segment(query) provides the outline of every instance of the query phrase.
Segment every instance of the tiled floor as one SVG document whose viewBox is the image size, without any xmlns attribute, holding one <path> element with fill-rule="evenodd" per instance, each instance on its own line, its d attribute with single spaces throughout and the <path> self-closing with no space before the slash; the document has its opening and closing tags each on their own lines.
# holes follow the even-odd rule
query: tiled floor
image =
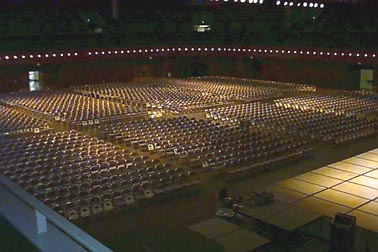
<svg viewBox="0 0 378 252">
<path fill-rule="evenodd" d="M 371 153 L 367 152 L 357 156 L 359 158 L 367 159 L 368 160 L 373 161 L 377 161 L 377 157 L 378 155 L 376 154 Z"/>
<path fill-rule="evenodd" d="M 293 178 L 286 180 L 279 183 L 277 185 L 294 191 L 308 195 L 311 195 L 318 192 L 323 190 L 326 189 L 326 188 L 299 180 L 295 179 L 296 178 Z"/>
<path fill-rule="evenodd" d="M 378 231 L 378 216 L 369 214 L 358 210 L 355 210 L 349 213 L 349 214 L 357 217 L 357 226 L 362 227 L 369 230 L 376 232 Z"/>
<path fill-rule="evenodd" d="M 352 195 L 347 193 L 341 192 L 331 189 L 329 189 L 321 192 L 313 196 L 315 197 L 323 199 L 341 205 L 351 208 L 356 208 L 359 206 L 368 202 L 368 200 L 363 198 Z"/>
<path fill-rule="evenodd" d="M 321 175 L 326 176 L 337 179 L 343 180 L 347 180 L 358 176 L 358 174 L 344 171 L 337 169 L 336 169 L 329 167 L 323 167 L 313 171 L 313 173 L 316 173 Z"/>
<path fill-rule="evenodd" d="M 378 161 L 373 161 L 361 158 L 355 157 L 351 157 L 353 158 L 345 159 L 344 162 L 349 163 L 366 167 L 374 169 L 378 168 Z"/>
<path fill-rule="evenodd" d="M 378 149 L 374 149 L 376 150 L 372 150 L 367 153 L 370 153 L 378 155 Z"/>
<path fill-rule="evenodd" d="M 360 207 L 359 206 L 359 210 L 366 212 L 370 214 L 377 215 L 378 217 L 378 202 L 377 202 L 374 201 L 370 202 Z"/>
<path fill-rule="evenodd" d="M 343 182 L 342 180 L 337 179 L 325 176 L 318 174 L 310 172 L 298 176 L 295 178 L 309 183 L 310 183 L 325 187 L 329 188 L 330 187 L 334 186 Z"/>
<path fill-rule="evenodd" d="M 366 186 L 376 189 L 374 188 L 378 188 L 378 179 L 371 178 L 371 177 L 364 176 L 360 176 L 356 178 L 355 178 L 349 181 L 351 182 L 365 186 Z"/>
<path fill-rule="evenodd" d="M 344 182 L 346 183 L 343 183 L 334 187 L 333 189 L 354 195 L 360 197 L 372 200 L 378 197 L 378 190 L 376 189 L 361 185 L 349 182 Z"/>
<path fill-rule="evenodd" d="M 377 179 L 378 179 L 378 169 L 374 170 L 365 174 L 365 176 L 371 177 Z"/>
<path fill-rule="evenodd" d="M 275 196 L 275 197 L 280 199 L 280 201 L 287 203 L 293 203 L 297 201 L 306 197 L 308 195 L 301 193 L 288 189 L 278 186 L 272 186 L 268 188 L 265 189 L 268 191 L 272 192 Z"/>
<path fill-rule="evenodd" d="M 297 202 L 297 206 L 304 208 L 308 210 L 316 212 L 325 216 L 332 217 L 334 217 L 336 213 L 340 212 L 342 213 L 346 213 L 350 211 L 351 211 L 351 209 L 347 207 L 336 204 L 329 201 L 323 200 L 319 198 L 313 197 L 309 197 Z"/>
<path fill-rule="evenodd" d="M 369 168 L 361 166 L 348 163 L 344 162 L 336 162 L 338 163 L 334 163 L 327 166 L 333 168 L 334 168 L 342 170 L 349 172 L 360 174 L 362 174 L 366 173 L 373 170 L 371 169 L 373 168 Z"/>
<path fill-rule="evenodd" d="M 281 182 L 266 189 L 273 192 L 276 200 L 281 200 L 285 202 L 326 216 L 333 217 L 338 212 L 346 213 L 357 216 L 357 226 L 376 232 L 378 232 L 378 149 L 370 151 L 342 161 L 328 165 L 312 171 Z"/>
</svg>

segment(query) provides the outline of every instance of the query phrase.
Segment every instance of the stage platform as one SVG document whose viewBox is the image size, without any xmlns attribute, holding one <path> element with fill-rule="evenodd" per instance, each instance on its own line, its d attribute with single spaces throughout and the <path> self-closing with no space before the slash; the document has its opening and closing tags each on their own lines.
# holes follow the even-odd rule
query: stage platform
<svg viewBox="0 0 378 252">
<path fill-rule="evenodd" d="M 282 211 L 263 218 L 264 221 L 274 226 L 290 232 L 294 231 L 317 220 L 323 216 L 299 207 L 291 207 Z"/>
<path fill-rule="evenodd" d="M 378 232 L 378 148 L 359 155 L 320 168 L 293 178 L 288 179 L 263 189 L 274 194 L 275 202 L 270 208 L 277 209 L 277 205 L 281 206 L 279 210 L 275 211 L 271 216 L 277 216 L 277 220 L 281 221 L 279 216 L 296 216 L 295 214 L 286 213 L 292 209 L 297 212 L 300 209 L 304 209 L 310 212 L 326 216 L 333 218 L 337 212 L 345 213 L 357 216 L 357 226 L 374 232 Z M 268 222 L 263 208 L 260 213 L 256 213 L 254 216 Z M 259 212 L 257 207 L 255 210 L 247 210 L 250 214 L 254 211 Z M 300 220 L 291 219 L 294 223 Z"/>
<path fill-rule="evenodd" d="M 269 224 L 276 227 L 286 231 L 291 232 L 296 230 L 304 226 L 313 222 L 322 217 L 322 215 L 307 210 L 279 200 L 276 200 L 271 203 L 263 206 L 246 207 L 239 210 L 237 212 L 245 216 L 264 223 Z"/>
<path fill-rule="evenodd" d="M 263 189 L 263 191 L 267 191 L 273 193 L 274 197 L 274 202 L 265 206 L 247 207 L 239 212 L 250 217 L 273 225 L 288 231 L 293 231 L 305 225 L 314 221 L 321 216 L 327 216 L 333 218 L 337 212 L 345 213 L 357 216 L 357 226 L 374 232 L 378 232 L 378 148 L 359 155 L 320 168 L 280 182 L 276 184 Z"/>
<path fill-rule="evenodd" d="M 189 226 L 189 230 L 190 229 L 204 236 L 223 246 L 225 252 L 250 252 L 255 250 L 269 243 L 271 241 L 266 238 L 248 230 L 242 228 L 234 224 L 217 217 L 211 219 Z"/>
</svg>

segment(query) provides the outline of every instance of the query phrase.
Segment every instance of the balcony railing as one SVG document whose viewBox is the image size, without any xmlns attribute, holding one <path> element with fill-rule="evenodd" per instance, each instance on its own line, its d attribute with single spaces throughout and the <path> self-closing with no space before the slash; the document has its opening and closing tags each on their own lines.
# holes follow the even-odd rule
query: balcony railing
<svg viewBox="0 0 378 252">
<path fill-rule="evenodd" d="M 0 175 L 0 214 L 4 217 L 29 240 L 33 243 L 36 248 L 43 252 L 61 252 L 66 252 L 70 251 L 81 252 L 111 252 L 111 250 L 92 237 L 44 204 L 28 192 L 23 189 L 18 185 L 1 174 Z"/>
</svg>

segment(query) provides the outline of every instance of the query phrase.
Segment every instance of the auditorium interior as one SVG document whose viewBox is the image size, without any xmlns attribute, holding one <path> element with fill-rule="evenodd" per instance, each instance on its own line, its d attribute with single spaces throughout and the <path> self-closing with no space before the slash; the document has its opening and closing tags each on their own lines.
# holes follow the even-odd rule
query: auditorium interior
<svg viewBox="0 0 378 252">
<path fill-rule="evenodd" d="M 0 2 L 0 252 L 90 251 L 95 252 L 350 252 L 374 252 L 378 247 L 378 43 L 378 6 L 374 0 L 108 0 L 7 0 Z"/>
</svg>

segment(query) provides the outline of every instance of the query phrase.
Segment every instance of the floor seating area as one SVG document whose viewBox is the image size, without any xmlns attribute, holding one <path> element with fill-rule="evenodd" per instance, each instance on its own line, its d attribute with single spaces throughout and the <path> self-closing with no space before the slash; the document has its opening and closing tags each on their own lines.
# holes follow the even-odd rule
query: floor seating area
<svg viewBox="0 0 378 252">
<path fill-rule="evenodd" d="M 129 116 L 148 115 L 143 110 L 122 104 L 80 95 L 62 91 L 47 90 L 29 93 L 23 92 L 8 94 L 0 96 L 0 102 L 26 109 L 41 115 L 45 115 L 49 118 L 55 119 L 59 121 L 80 122 L 92 120 L 113 119 L 118 119 Z"/>
<path fill-rule="evenodd" d="M 339 144 L 370 136 L 376 135 L 378 125 L 376 120 L 368 120 L 367 118 L 350 115 L 345 115 L 338 113 L 327 113 L 303 108 L 300 102 L 296 103 L 292 102 L 289 106 L 279 100 L 274 104 L 255 102 L 210 109 L 205 111 L 207 118 L 230 124 L 240 124 L 241 121 L 250 121 L 254 127 L 262 129 L 266 131 L 275 132 L 281 135 L 290 135 L 294 136 L 305 137 L 313 142 L 318 141 L 322 141 L 328 143 Z"/>
<path fill-rule="evenodd" d="M 207 106 L 213 106 L 222 104 L 228 101 L 223 97 L 221 97 L 210 94 L 206 94 L 184 89 L 179 86 L 163 86 L 156 86 L 155 82 L 153 87 L 149 82 L 145 83 L 138 82 L 136 83 L 117 83 L 91 87 L 85 87 L 85 91 L 78 88 L 74 89 L 80 93 L 89 94 L 93 96 L 98 96 L 104 98 L 110 98 L 115 99 L 123 103 L 130 104 L 149 109 L 153 109 L 155 108 L 168 110 L 170 112 L 176 114 L 188 113 Z"/>
<path fill-rule="evenodd" d="M 26 133 L 38 133 L 43 131 L 51 129 L 47 122 L 25 115 L 20 112 L 4 106 L 0 106 L 0 136 L 3 135 L 19 134 Z"/>
<path fill-rule="evenodd" d="M 166 195 L 172 196 L 197 186 L 205 173 L 212 171 L 224 178 L 237 178 L 247 176 L 306 157 L 320 143 L 344 144 L 365 137 L 376 137 L 378 132 L 378 120 L 371 116 L 378 111 L 378 102 L 364 97 L 330 96 L 315 94 L 316 88 L 312 86 L 243 79 L 215 77 L 180 79 L 141 79 L 126 83 L 111 83 L 74 87 L 68 91 L 50 90 L 31 92 L 18 92 L 0 95 L 0 156 L 0 171 L 60 213 L 72 220 L 117 211 L 144 199 Z M 87 125 L 93 127 L 76 127 L 79 125 Z M 33 133 L 21 135 L 17 133 Z"/>
<path fill-rule="evenodd" d="M 174 160 L 180 159 L 185 164 L 196 169 L 210 170 L 226 168 L 230 169 L 234 167 L 254 162 L 259 162 L 278 159 L 282 162 L 289 159 L 293 153 L 297 153 L 304 150 L 308 147 L 306 141 L 293 138 L 283 138 L 264 132 L 257 132 L 254 134 L 250 134 L 240 127 L 223 126 L 206 120 L 196 119 L 185 117 L 175 117 L 177 118 L 161 119 L 157 120 L 147 119 L 135 121 L 119 122 L 117 124 L 101 125 L 101 130 L 106 139 L 123 145 L 130 146 L 149 153 L 157 153 L 158 156 Z"/>
<path fill-rule="evenodd" d="M 111 83 L 103 85 L 99 85 L 82 87 L 76 87 L 75 91 L 83 94 L 87 94 L 96 97 L 101 97 L 106 99 L 110 98 L 126 104 L 130 104 L 151 110 L 156 109 L 163 109 L 175 114 L 180 114 L 199 111 L 206 107 L 218 106 L 228 102 L 226 97 L 219 96 L 208 93 L 206 94 L 187 89 L 181 86 L 181 84 L 172 84 L 172 80 L 159 79 L 161 80 L 144 81 L 140 81 L 128 83 Z"/>
<path fill-rule="evenodd" d="M 226 97 L 231 100 L 238 100 L 245 101 L 258 100 L 263 98 L 267 98 L 279 96 L 283 95 L 280 90 L 259 86 L 257 82 L 250 82 L 249 85 L 245 83 L 234 81 L 220 82 L 216 80 L 209 80 L 200 78 L 200 81 L 191 79 L 180 81 L 179 85 L 184 87 L 188 89 L 203 93 L 209 93 L 221 96 Z"/>
<path fill-rule="evenodd" d="M 378 104 L 377 102 L 360 99 L 337 96 L 313 95 L 308 95 L 300 97 L 290 97 L 276 100 L 276 105 L 286 107 L 293 107 L 300 108 L 306 110 L 313 110 L 318 111 L 322 113 L 332 113 L 357 116 L 361 116 L 373 114 L 377 115 L 378 111 Z"/>
<path fill-rule="evenodd" d="M 314 87 L 306 85 L 291 84 L 254 80 L 247 80 L 241 79 L 209 77 L 210 78 L 184 79 L 151 79 L 139 80 L 127 83 L 112 83 L 74 87 L 75 92 L 93 97 L 99 97 L 119 101 L 122 103 L 150 109 L 156 108 L 165 109 L 172 113 L 181 115 L 186 113 L 201 112 L 207 108 L 223 106 L 231 103 L 236 100 L 239 101 L 250 101 L 276 97 L 280 97 L 285 93 L 291 92 L 314 91 Z"/>
<path fill-rule="evenodd" d="M 217 83 L 226 85 L 229 84 L 235 85 L 252 86 L 250 85 L 261 87 L 280 90 L 283 92 L 312 92 L 316 91 L 316 86 L 312 85 L 304 84 L 293 83 L 273 81 L 266 80 L 252 79 L 247 79 L 230 77 L 216 76 L 210 76 L 206 77 L 193 78 L 194 79 Z"/>
<path fill-rule="evenodd" d="M 186 176 L 180 176 L 179 172 L 173 168 L 169 172 L 155 160 L 151 160 L 147 155 L 142 157 L 125 149 L 121 149 L 109 142 L 72 130 L 68 132 L 48 133 L 17 138 L 5 137 L 1 139 L 0 153 L 2 157 L 0 161 L 0 172 L 16 182 L 58 212 L 71 220 L 112 211 L 126 206 L 133 205 L 137 201 L 151 198 L 159 194 L 170 193 L 177 190 L 192 186 L 199 182 L 190 182 Z"/>
<path fill-rule="evenodd" d="M 378 100 L 378 93 L 375 91 L 364 90 L 360 90 L 358 91 L 342 91 L 338 92 L 338 95 L 344 96 L 349 98 L 362 99 L 368 101 L 377 102 Z"/>
</svg>

